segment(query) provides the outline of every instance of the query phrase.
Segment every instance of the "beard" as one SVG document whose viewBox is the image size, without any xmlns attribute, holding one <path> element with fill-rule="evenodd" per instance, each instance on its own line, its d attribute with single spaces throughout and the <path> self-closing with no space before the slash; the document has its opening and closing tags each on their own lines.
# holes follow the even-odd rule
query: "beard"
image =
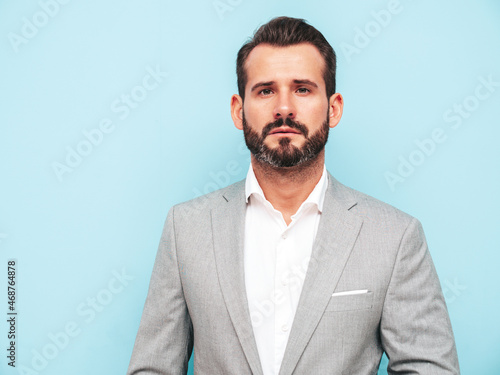
<svg viewBox="0 0 500 375">
<path fill-rule="evenodd" d="M 247 122 L 244 113 L 242 121 L 245 141 L 248 148 L 257 160 L 277 168 L 292 167 L 297 166 L 308 161 L 315 159 L 324 148 L 328 140 L 329 128 L 329 111 L 328 110 L 326 118 L 320 129 L 309 137 L 309 132 L 307 126 L 288 117 L 284 120 L 280 118 L 264 127 L 260 136 Z M 274 148 L 270 148 L 263 142 L 271 130 L 285 125 L 299 131 L 305 138 L 305 143 L 300 148 L 292 144 L 290 137 L 280 137 L 278 146 Z"/>
</svg>

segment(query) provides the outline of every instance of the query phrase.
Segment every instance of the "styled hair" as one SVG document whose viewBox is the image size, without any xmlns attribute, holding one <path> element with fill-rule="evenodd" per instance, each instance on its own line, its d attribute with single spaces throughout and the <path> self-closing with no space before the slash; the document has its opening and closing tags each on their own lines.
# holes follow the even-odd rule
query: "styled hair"
<svg viewBox="0 0 500 375">
<path fill-rule="evenodd" d="M 248 79 L 245 64 L 249 55 L 254 48 L 260 44 L 268 44 L 272 46 L 283 47 L 305 43 L 309 43 L 315 46 L 319 51 L 325 62 L 323 76 L 325 83 L 327 96 L 328 98 L 335 93 L 336 81 L 336 56 L 332 47 L 321 33 L 317 29 L 310 25 L 303 19 L 287 17 L 277 17 L 260 27 L 254 34 L 240 49 L 237 56 L 237 65 L 236 69 L 238 89 L 239 95 L 244 99 L 246 83 Z"/>
</svg>

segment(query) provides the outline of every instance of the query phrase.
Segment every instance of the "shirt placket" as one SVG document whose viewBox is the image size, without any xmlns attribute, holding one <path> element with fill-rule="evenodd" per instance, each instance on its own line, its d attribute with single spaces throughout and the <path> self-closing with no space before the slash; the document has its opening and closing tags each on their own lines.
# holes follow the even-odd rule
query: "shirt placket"
<svg viewBox="0 0 500 375">
<path fill-rule="evenodd" d="M 276 255 L 276 265 L 274 282 L 275 304 L 275 368 L 276 374 L 278 374 L 292 323 L 291 318 L 292 314 L 291 307 L 291 297 L 289 288 L 283 276 L 289 272 L 288 267 L 289 262 L 287 258 L 290 251 L 291 243 L 289 237 L 290 227 L 284 227 L 277 242 Z"/>
</svg>

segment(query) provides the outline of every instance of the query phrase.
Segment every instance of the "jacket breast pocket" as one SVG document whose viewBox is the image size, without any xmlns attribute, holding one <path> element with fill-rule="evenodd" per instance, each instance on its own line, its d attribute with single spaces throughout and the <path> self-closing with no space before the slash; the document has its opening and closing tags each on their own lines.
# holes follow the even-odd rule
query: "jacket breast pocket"
<svg viewBox="0 0 500 375">
<path fill-rule="evenodd" d="M 373 292 L 367 291 L 366 293 L 356 294 L 349 294 L 333 295 L 330 300 L 325 310 L 325 313 L 330 313 L 346 311 L 367 310 L 372 309 L 373 305 Z"/>
</svg>

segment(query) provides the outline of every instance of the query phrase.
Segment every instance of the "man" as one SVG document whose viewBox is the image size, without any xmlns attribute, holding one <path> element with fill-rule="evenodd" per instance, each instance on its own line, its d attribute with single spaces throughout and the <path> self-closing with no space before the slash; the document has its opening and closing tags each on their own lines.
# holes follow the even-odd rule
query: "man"
<svg viewBox="0 0 500 375">
<path fill-rule="evenodd" d="M 388 372 L 396 374 L 458 374 L 459 370 L 454 339 L 443 295 L 419 221 L 394 208 L 342 185 L 327 172 L 324 165 L 324 149 L 329 129 L 337 125 L 342 115 L 343 99 L 335 90 L 335 53 L 321 33 L 300 19 L 280 17 L 261 27 L 254 36 L 238 53 L 237 68 L 239 94 L 231 97 L 231 113 L 235 126 L 244 132 L 245 141 L 251 153 L 251 163 L 246 180 L 172 208 L 168 215 L 154 267 L 147 298 L 129 369 L 129 374 L 185 374 L 194 345 L 194 374 L 376 374 L 384 350 L 389 358 Z"/>
</svg>

